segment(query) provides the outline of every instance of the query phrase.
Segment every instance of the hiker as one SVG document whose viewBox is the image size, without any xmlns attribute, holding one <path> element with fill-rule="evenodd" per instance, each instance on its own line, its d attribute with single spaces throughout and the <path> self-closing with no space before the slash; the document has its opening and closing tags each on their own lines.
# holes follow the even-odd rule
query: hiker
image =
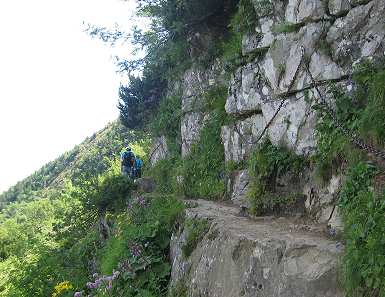
<svg viewBox="0 0 385 297">
<path fill-rule="evenodd" d="M 121 153 L 121 169 L 122 175 L 133 177 L 135 169 L 135 156 L 130 147 L 127 147 L 125 151 Z"/>
<path fill-rule="evenodd" d="M 135 161 L 135 167 L 136 175 L 135 173 L 136 178 L 141 178 L 142 176 L 142 168 L 143 162 L 140 158 L 136 158 Z"/>
</svg>

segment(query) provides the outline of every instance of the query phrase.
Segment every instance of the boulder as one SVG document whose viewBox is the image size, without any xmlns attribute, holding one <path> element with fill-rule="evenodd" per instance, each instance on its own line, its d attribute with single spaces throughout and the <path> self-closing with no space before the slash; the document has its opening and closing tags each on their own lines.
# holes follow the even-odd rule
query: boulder
<svg viewBox="0 0 385 297">
<path fill-rule="evenodd" d="M 238 215 L 239 209 L 234 207 L 226 206 L 212 202 L 198 200 L 196 207 L 186 210 L 186 217 L 192 219 L 207 220 L 210 227 L 188 259 L 182 254 L 182 247 L 186 244 L 189 230 L 183 227 L 171 237 L 171 259 L 172 263 L 171 286 L 183 283 L 186 287 L 188 296 L 233 297 L 253 297 L 258 296 L 281 297 L 344 297 L 338 278 L 339 260 L 342 254 L 343 248 L 340 243 L 328 239 L 320 233 L 313 232 L 311 226 L 304 226 L 296 224 L 290 219 L 284 219 L 260 218 L 254 221 Z"/>
<path fill-rule="evenodd" d="M 320 0 L 289 0 L 288 4 L 286 8 L 286 22 L 296 24 L 310 21 L 315 22 L 313 21 L 318 21 L 324 18 L 326 12 L 325 9 L 324 1 Z"/>
<path fill-rule="evenodd" d="M 234 204 L 239 206 L 243 208 L 250 208 L 250 203 L 247 196 L 248 191 L 249 187 L 249 177 L 248 170 L 240 170 L 238 171 L 237 171 L 232 174 L 231 183 L 232 184 L 231 191 L 231 200 Z"/>
<path fill-rule="evenodd" d="M 150 193 L 154 192 L 156 188 L 156 183 L 154 179 L 150 177 L 145 177 L 135 180 L 135 184 L 137 187 L 137 189 L 139 192 Z"/>
<path fill-rule="evenodd" d="M 365 5 L 360 5 L 351 9 L 345 17 L 338 18 L 331 27 L 327 34 L 326 41 L 330 44 L 333 55 L 333 60 L 337 62 L 340 66 L 344 66 L 351 71 L 352 65 L 358 63 L 362 58 L 369 57 L 383 56 L 385 43 L 384 37 L 385 33 L 383 21 L 385 17 L 385 2 L 382 0 L 374 0 Z"/>
<path fill-rule="evenodd" d="M 239 162 L 245 159 L 251 151 L 258 147 L 264 140 L 265 136 L 261 139 L 258 143 L 256 142 L 260 136 L 266 124 L 264 118 L 261 114 L 255 114 L 250 117 L 243 120 L 238 121 L 233 124 L 226 126 L 222 126 L 221 133 L 222 141 L 224 145 L 225 153 L 225 161 L 231 161 Z"/>
</svg>

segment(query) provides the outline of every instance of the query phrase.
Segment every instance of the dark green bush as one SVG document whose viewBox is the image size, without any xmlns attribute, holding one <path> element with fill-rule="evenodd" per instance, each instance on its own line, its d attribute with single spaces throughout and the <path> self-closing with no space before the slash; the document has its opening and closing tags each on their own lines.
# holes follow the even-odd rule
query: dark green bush
<svg viewBox="0 0 385 297">
<path fill-rule="evenodd" d="M 182 194 L 183 190 L 182 181 L 177 180 L 183 175 L 182 166 L 182 160 L 178 157 L 172 157 L 167 159 L 159 161 L 154 167 L 149 170 L 146 174 L 154 178 L 156 182 L 156 187 L 157 192 L 165 194 Z"/>
<path fill-rule="evenodd" d="M 365 137 L 366 140 L 381 147 L 385 147 L 385 67 L 384 60 L 372 63 L 367 62 L 360 66 L 354 76 L 354 78 L 357 84 L 356 99 L 363 108 L 358 121 L 358 130 L 361 135 Z"/>
<path fill-rule="evenodd" d="M 179 155 L 181 150 L 180 135 L 180 123 L 182 115 L 181 104 L 181 97 L 176 95 L 174 96 L 168 96 L 162 99 L 158 110 L 156 114 L 150 123 L 150 129 L 153 135 L 158 136 L 166 135 L 168 149 L 172 155 Z"/>
<path fill-rule="evenodd" d="M 92 192 L 87 195 L 85 203 L 87 208 L 94 209 L 98 210 L 98 212 L 103 213 L 107 211 L 116 211 L 122 209 L 126 204 L 130 197 L 131 190 L 133 189 L 133 182 L 129 177 L 118 174 L 111 173 L 103 176 L 99 177 L 95 188 Z"/>
<path fill-rule="evenodd" d="M 255 29 L 257 21 L 257 15 L 254 8 L 253 2 L 250 0 L 240 0 L 238 4 L 238 9 L 237 11 L 232 18 L 231 23 L 230 25 L 235 32 L 239 32 L 243 34 L 253 32 L 255 31 Z"/>
</svg>

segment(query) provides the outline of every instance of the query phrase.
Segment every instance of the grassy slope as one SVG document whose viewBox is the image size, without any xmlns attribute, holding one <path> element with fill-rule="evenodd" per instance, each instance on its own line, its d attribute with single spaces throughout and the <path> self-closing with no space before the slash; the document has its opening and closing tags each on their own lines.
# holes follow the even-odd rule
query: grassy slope
<svg viewBox="0 0 385 297">
<path fill-rule="evenodd" d="M 107 169 L 109 165 L 109 160 L 114 156 L 129 142 L 133 141 L 137 138 L 134 133 L 129 131 L 118 122 L 109 123 L 104 129 L 87 138 L 84 142 L 76 146 L 70 151 L 63 154 L 58 158 L 48 163 L 31 175 L 18 183 L 5 192 L 0 195 L 0 209 L 2 209 L 11 202 L 29 201 L 33 199 L 35 193 L 46 189 L 59 188 L 63 185 L 65 180 L 70 180 L 76 184 L 77 179 L 85 174 L 89 176 L 96 175 Z"/>
</svg>

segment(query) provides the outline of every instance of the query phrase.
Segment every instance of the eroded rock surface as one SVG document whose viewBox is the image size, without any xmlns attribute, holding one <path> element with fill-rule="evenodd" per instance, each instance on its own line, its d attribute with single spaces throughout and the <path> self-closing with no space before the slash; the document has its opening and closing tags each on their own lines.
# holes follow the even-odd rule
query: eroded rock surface
<svg viewBox="0 0 385 297">
<path fill-rule="evenodd" d="M 186 259 L 182 252 L 182 247 L 186 242 L 188 230 L 183 230 L 173 235 L 171 245 L 172 273 L 172 284 L 183 283 L 187 286 L 188 296 L 193 297 L 203 296 L 212 297 L 250 297 L 254 296 L 283 297 L 343 297 L 338 281 L 338 259 L 343 249 L 340 243 L 327 239 L 321 232 L 317 232 L 310 226 L 297 225 L 294 221 L 282 218 L 278 219 L 261 218 L 253 221 L 247 218 L 238 216 L 238 209 L 206 201 L 198 201 L 197 206 L 186 210 L 186 218 L 204 219 L 209 221 L 210 228 L 191 255 Z"/>
<path fill-rule="evenodd" d="M 150 157 L 149 156 L 151 166 L 155 166 L 157 162 L 158 162 L 167 158 L 168 154 L 168 150 L 167 141 L 165 136 L 161 136 L 161 137 L 156 138 L 153 143 L 151 150 Z"/>
</svg>

